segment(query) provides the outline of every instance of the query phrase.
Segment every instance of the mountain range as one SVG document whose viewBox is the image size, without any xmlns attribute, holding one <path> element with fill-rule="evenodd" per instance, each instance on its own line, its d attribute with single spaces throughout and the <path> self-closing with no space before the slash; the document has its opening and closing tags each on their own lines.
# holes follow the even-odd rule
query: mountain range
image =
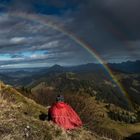
<svg viewBox="0 0 140 140">
<path fill-rule="evenodd" d="M 51 67 L 40 68 L 12 69 L 4 70 L 0 70 L 0 80 L 5 82 L 0 82 L 0 91 L 1 101 L 0 108 L 5 107 L 0 111 L 2 117 L 1 121 L 5 122 L 4 124 L 0 121 L 0 138 L 15 138 L 17 135 L 17 139 L 21 139 L 21 134 L 24 138 L 24 129 L 29 125 L 32 131 L 30 135 L 34 140 L 36 135 L 38 135 L 36 138 L 41 140 L 46 139 L 50 139 L 55 140 L 57 136 L 61 139 L 71 139 L 79 140 L 79 136 L 86 140 L 87 139 L 104 140 L 106 139 L 121 140 L 127 137 L 129 138 L 130 135 L 139 136 L 140 128 L 140 69 L 139 65 L 140 61 L 132 62 L 127 62 L 116 64 L 108 64 L 108 66 L 111 70 L 117 80 L 123 87 L 124 91 L 123 92 L 116 82 L 109 74 L 102 65 L 98 64 L 91 63 L 77 66 L 65 67 L 66 66 L 55 65 Z M 46 121 L 41 121 L 39 116 L 42 114 L 47 114 L 48 107 L 55 102 L 55 98 L 58 94 L 62 94 L 65 98 L 65 102 L 69 103 L 76 111 L 78 113 L 84 124 L 83 128 L 79 130 L 75 131 L 70 134 L 64 132 L 59 128 L 57 126 L 53 125 Z M 10 116 L 11 120 L 9 123 L 11 127 L 8 127 L 7 123 Z M 22 122 L 22 126 L 18 125 L 20 121 Z M 46 127 L 48 131 L 43 131 Z M 17 125 L 14 120 L 14 118 L 18 123 Z M 38 130 L 41 130 L 41 136 Z M 5 114 L 11 114 L 11 116 L 7 115 Z M 12 131 L 14 128 L 15 132 Z M 55 136 L 51 133 L 53 132 Z M 37 131 L 35 127 L 37 127 Z"/>
</svg>

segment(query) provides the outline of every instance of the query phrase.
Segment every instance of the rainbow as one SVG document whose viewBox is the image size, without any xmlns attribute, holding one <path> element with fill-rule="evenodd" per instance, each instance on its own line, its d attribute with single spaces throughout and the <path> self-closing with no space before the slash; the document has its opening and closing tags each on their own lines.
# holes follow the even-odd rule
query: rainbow
<svg viewBox="0 0 140 140">
<path fill-rule="evenodd" d="M 94 48 L 90 46 L 74 34 L 72 32 L 68 31 L 62 27 L 58 25 L 57 25 L 49 19 L 46 18 L 46 17 L 34 14 L 18 13 L 11 13 L 10 16 L 17 17 L 17 18 L 21 18 L 31 21 L 33 21 L 40 24 L 45 25 L 53 29 L 62 33 L 67 36 L 78 44 L 82 47 L 88 52 L 96 59 L 97 59 L 98 62 L 103 65 L 104 68 L 116 84 L 119 89 L 124 96 L 126 97 L 126 101 L 127 101 L 131 109 L 133 109 L 133 105 L 130 98 L 128 93 L 127 93 L 122 85 L 117 78 L 113 73 L 107 64 L 107 62 L 100 57 Z"/>
</svg>

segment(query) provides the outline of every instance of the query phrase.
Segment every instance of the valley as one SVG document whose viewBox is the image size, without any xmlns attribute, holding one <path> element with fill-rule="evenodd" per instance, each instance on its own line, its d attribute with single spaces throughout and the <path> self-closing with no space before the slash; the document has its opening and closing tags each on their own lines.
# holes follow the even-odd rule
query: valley
<svg viewBox="0 0 140 140">
<path fill-rule="evenodd" d="M 64 95 L 65 99 L 65 102 L 69 103 L 76 111 L 80 116 L 84 124 L 84 128 L 91 132 L 97 134 L 100 138 L 103 137 L 110 138 L 114 140 L 118 140 L 140 132 L 140 77 L 140 72 L 136 73 L 132 71 L 131 73 L 126 72 L 117 69 L 113 69 L 113 72 L 118 81 L 122 84 L 124 88 L 127 93 L 127 96 L 123 94 L 120 90 L 118 86 L 103 68 L 101 65 L 93 64 L 84 65 L 73 67 L 64 67 L 57 65 L 55 65 L 49 68 L 33 69 L 25 69 L 13 71 L 7 71 L 1 72 L 0 76 L 1 80 L 8 85 L 12 85 L 20 94 L 26 98 L 33 100 L 38 104 L 46 108 L 52 105 L 57 95 L 60 94 Z"/>
</svg>

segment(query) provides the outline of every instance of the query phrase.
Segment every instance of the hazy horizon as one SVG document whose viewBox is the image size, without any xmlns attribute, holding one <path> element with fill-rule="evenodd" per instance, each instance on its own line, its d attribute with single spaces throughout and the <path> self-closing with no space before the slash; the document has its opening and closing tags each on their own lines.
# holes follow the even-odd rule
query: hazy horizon
<svg viewBox="0 0 140 140">
<path fill-rule="evenodd" d="M 74 67 L 84 65 L 93 64 L 102 65 L 104 64 L 98 63 L 92 62 L 94 63 L 86 63 L 71 65 L 67 65 L 55 64 L 43 66 L 39 66 L 29 67 L 6 67 L 8 68 L 4 67 L 0 67 L 0 70 L 5 70 L 8 69 L 6 70 L 15 69 L 32 69 L 36 68 L 34 69 L 48 68 L 52 67 L 58 65 L 56 66 L 67 67 Z M 129 60 L 127 61 L 126 61 L 115 63 L 106 63 L 109 64 L 118 64 L 130 62 L 132 63 L 135 62 L 140 61 L 140 60 L 131 61 Z"/>
</svg>

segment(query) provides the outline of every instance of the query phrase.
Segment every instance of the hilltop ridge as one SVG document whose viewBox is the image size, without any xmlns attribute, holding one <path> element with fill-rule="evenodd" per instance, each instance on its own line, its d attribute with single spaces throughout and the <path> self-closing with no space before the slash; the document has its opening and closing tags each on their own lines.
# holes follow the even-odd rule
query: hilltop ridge
<svg viewBox="0 0 140 140">
<path fill-rule="evenodd" d="M 66 132 L 51 122 L 39 120 L 39 116 L 41 112 L 46 113 L 47 113 L 47 107 L 42 107 L 44 106 L 39 105 L 32 100 L 27 98 L 22 95 L 12 87 L 1 82 L 0 83 L 0 133 L 0 139 L 3 140 L 12 140 L 10 139 L 17 140 L 23 140 L 27 139 L 34 140 L 67 140 L 80 140 L 81 138 L 87 140 L 100 140 L 102 139 L 98 138 L 92 134 L 88 131 L 81 128 L 71 132 Z"/>
</svg>

